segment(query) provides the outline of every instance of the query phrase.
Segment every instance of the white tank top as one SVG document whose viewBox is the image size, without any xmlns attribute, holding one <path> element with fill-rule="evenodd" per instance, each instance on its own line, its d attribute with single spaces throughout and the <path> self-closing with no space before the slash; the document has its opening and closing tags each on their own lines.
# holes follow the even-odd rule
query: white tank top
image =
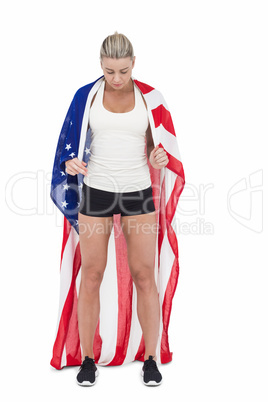
<svg viewBox="0 0 268 402">
<path fill-rule="evenodd" d="M 89 119 L 91 131 L 91 142 L 90 151 L 91 153 L 87 167 L 88 173 L 84 178 L 84 183 L 89 186 L 102 190 L 121 193 L 142 190 L 149 187 L 151 184 L 150 173 L 146 156 L 146 132 L 149 123 L 147 111 L 141 94 L 134 84 L 135 104 L 134 108 L 130 112 L 122 113 L 116 113 L 106 110 L 103 105 L 103 100 L 105 80 L 103 80 L 90 110 Z"/>
</svg>

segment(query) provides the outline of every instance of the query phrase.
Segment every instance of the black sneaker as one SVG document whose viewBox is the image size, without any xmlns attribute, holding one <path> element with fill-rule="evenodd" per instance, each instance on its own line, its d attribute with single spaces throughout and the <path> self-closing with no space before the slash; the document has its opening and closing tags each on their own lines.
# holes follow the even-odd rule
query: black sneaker
<svg viewBox="0 0 268 402">
<path fill-rule="evenodd" d="M 141 374 L 143 378 L 143 383 L 148 386 L 156 386 L 161 384 L 162 382 L 162 376 L 158 369 L 157 364 L 155 360 L 153 360 L 153 356 L 150 355 L 148 360 L 145 361 L 143 366 L 142 369 Z"/>
<path fill-rule="evenodd" d="M 95 360 L 86 356 L 80 368 L 80 370 L 77 375 L 77 383 L 82 386 L 91 386 L 95 384 L 96 382 L 96 378 L 98 375 L 98 370 L 95 364 Z"/>
</svg>

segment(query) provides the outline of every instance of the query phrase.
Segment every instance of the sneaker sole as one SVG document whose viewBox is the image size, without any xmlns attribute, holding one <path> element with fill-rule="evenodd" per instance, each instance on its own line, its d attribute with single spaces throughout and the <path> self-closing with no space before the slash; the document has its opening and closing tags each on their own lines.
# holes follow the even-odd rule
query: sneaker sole
<svg viewBox="0 0 268 402">
<path fill-rule="evenodd" d="M 143 370 L 141 370 L 141 373 L 143 384 L 147 386 L 157 386 L 161 384 L 162 384 L 162 380 L 159 382 L 157 382 L 153 380 L 149 381 L 148 383 L 144 382 Z"/>
<path fill-rule="evenodd" d="M 99 374 L 98 369 L 97 369 L 95 373 L 95 380 L 92 384 L 90 381 L 84 381 L 81 383 L 77 381 L 79 380 L 76 380 L 77 384 L 81 386 L 89 387 L 95 385 L 97 380 L 97 378 Z"/>
</svg>

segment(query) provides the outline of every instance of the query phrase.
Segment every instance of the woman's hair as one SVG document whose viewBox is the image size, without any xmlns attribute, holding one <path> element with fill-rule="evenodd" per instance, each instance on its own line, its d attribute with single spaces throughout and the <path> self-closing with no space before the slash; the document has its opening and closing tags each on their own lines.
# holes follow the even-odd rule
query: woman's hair
<svg viewBox="0 0 268 402">
<path fill-rule="evenodd" d="M 117 59 L 121 58 L 130 57 L 132 61 L 133 60 L 134 54 L 133 47 L 131 43 L 128 38 L 124 35 L 120 34 L 116 31 L 113 35 L 108 36 L 103 42 L 100 51 L 100 59 L 102 60 L 103 57 L 115 58 Z"/>
</svg>

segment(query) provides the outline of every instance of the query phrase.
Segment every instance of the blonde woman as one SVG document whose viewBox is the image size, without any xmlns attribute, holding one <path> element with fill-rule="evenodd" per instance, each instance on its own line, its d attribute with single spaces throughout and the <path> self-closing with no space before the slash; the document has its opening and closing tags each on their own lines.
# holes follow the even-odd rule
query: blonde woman
<svg viewBox="0 0 268 402">
<path fill-rule="evenodd" d="M 65 162 L 65 174 L 69 177 L 83 175 L 82 192 L 80 199 L 78 215 L 79 238 L 81 257 L 81 278 L 77 308 L 78 326 L 82 352 L 82 364 L 77 375 L 77 384 L 85 386 L 93 386 L 99 373 L 94 354 L 94 339 L 100 315 L 100 289 L 107 264 L 108 245 L 113 225 L 114 214 L 121 214 L 120 221 L 127 246 L 128 265 L 137 293 L 137 313 L 142 332 L 145 348 L 143 357 L 142 378 L 145 385 L 161 385 L 162 376 L 157 365 L 157 346 L 159 338 L 160 318 L 160 310 L 159 297 L 155 279 L 155 254 L 157 238 L 157 219 L 151 179 L 150 169 L 162 170 L 169 164 L 168 154 L 163 147 L 154 144 L 147 105 L 143 95 L 136 85 L 132 77 L 132 71 L 135 65 L 135 58 L 132 45 L 126 36 L 116 33 L 105 38 L 102 44 L 100 54 L 101 68 L 104 76 L 99 80 L 98 89 L 90 101 L 89 110 L 89 128 L 91 133 L 90 156 L 87 164 L 75 152 L 61 157 L 61 164 Z M 65 146 L 71 147 L 71 142 Z M 151 166 L 148 165 L 147 156 Z"/>
</svg>

